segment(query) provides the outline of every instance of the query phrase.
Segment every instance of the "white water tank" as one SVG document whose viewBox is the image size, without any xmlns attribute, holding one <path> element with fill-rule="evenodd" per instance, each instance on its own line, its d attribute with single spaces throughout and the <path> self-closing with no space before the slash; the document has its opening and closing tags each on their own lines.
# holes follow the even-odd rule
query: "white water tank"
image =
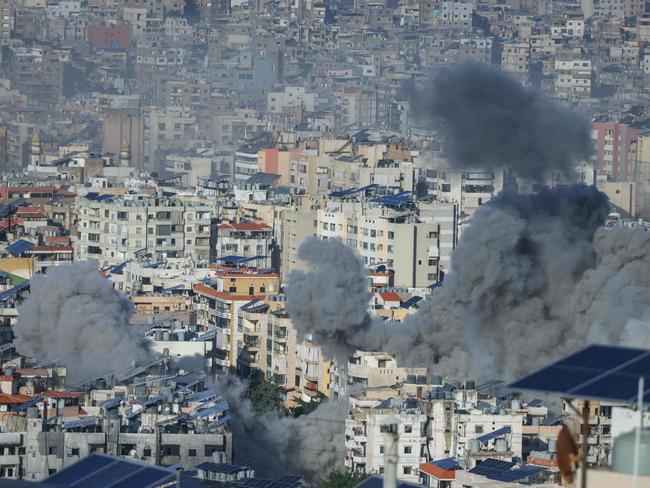
<svg viewBox="0 0 650 488">
<path fill-rule="evenodd" d="M 497 453 L 506 453 L 508 450 L 507 442 L 506 439 L 502 439 L 500 438 L 495 440 L 495 446 Z"/>
<path fill-rule="evenodd" d="M 634 464 L 635 436 L 636 430 L 619 435 L 614 441 L 612 457 L 612 471 L 622 473 L 633 474 Z M 650 429 L 642 429 L 641 434 L 639 465 L 639 475 L 646 476 L 650 476 Z"/>
</svg>

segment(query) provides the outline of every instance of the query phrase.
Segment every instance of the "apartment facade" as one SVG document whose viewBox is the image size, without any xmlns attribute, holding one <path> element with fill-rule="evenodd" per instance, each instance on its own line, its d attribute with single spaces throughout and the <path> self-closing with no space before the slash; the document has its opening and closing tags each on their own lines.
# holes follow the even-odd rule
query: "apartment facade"
<svg viewBox="0 0 650 488">
<path fill-rule="evenodd" d="M 279 275 L 267 269 L 263 270 L 249 269 L 221 269 L 216 271 L 215 276 L 210 285 L 204 284 L 198 284 L 194 285 L 195 296 L 193 305 L 197 313 L 197 323 L 205 333 L 213 334 L 215 340 L 212 353 L 212 364 L 216 372 L 228 372 L 237 368 L 237 359 L 245 349 L 243 321 L 240 328 L 240 317 L 242 307 L 254 300 L 263 300 L 266 296 L 279 290 Z"/>
<path fill-rule="evenodd" d="M 155 259 L 162 257 L 189 257 L 201 261 L 206 261 L 210 259 L 216 233 L 216 224 L 213 207 L 201 203 L 174 198 L 140 197 L 131 199 L 126 197 L 106 198 L 94 194 L 78 198 L 76 204 L 78 216 L 76 250 L 76 260 L 97 259 L 102 266 L 114 265 L 141 257 L 148 256 Z"/>
</svg>

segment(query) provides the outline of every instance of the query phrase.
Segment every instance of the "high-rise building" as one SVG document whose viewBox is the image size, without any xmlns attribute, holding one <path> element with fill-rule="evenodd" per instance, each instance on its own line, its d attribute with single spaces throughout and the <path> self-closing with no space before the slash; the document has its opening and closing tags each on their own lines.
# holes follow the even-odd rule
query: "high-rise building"
<svg viewBox="0 0 650 488">
<path fill-rule="evenodd" d="M 140 170 L 144 169 L 144 121 L 138 101 L 131 101 L 130 106 L 114 108 L 109 110 L 104 121 L 102 151 L 114 154 L 117 158 L 124 143 L 128 144 L 130 151 L 130 165 Z"/>
</svg>

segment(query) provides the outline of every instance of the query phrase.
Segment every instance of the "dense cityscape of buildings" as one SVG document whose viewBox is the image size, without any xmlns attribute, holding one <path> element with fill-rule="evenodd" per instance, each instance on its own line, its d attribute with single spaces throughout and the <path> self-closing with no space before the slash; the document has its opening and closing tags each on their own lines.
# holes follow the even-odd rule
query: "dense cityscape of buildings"
<svg viewBox="0 0 650 488">
<path fill-rule="evenodd" d="M 419 117 L 420 102 L 411 87 L 445 65 L 469 62 L 491 65 L 588 119 L 594 149 L 590 158 L 575 163 L 576 181 L 599 188 L 611 201 L 607 227 L 649 228 L 650 205 L 650 7 L 639 0 L 353 0 L 0 0 L 0 477 L 40 482 L 90 455 L 103 454 L 184 471 L 180 486 L 317 486 L 327 473 L 312 479 L 295 465 L 274 477 L 236 448 L 243 430 L 236 418 L 241 409 L 214 382 L 229 374 L 270 386 L 282 404 L 282 415 L 324 403 L 347 402 L 346 413 L 339 420 L 338 469 L 363 477 L 393 473 L 400 481 L 437 488 L 561 484 L 557 440 L 564 425 L 586 442 L 589 467 L 610 466 L 614 439 L 634 426 L 629 405 L 605 401 L 588 403 L 588 433 L 580 430 L 584 404 L 525 397 L 507 390 L 503 381 L 444 377 L 422 365 L 407 368 L 389 351 L 353 351 L 344 359 L 332 356 L 313 336 L 301 334 L 286 307 L 290 272 L 306 268 L 298 249 L 309 238 L 338 239 L 356 251 L 367 272 L 368 310 L 372 318 L 403 322 L 437 291 L 452 268 L 452 257 L 479 208 L 504 191 L 536 192 L 538 186 L 504 169 L 460 168 L 446 157 L 444 137 Z M 66 357 L 27 357 L 13 343 L 21 306 L 29 299 L 32 280 L 55 267 L 95 259 L 101 276 L 132 303 L 131 323 L 154 354 L 143 364 L 124 357 L 123 367 L 80 382 L 68 378 Z M 476 468 L 494 463 L 514 474 L 501 482 Z M 566 184 L 565 175 L 552 173 L 542 182 L 554 188 Z M 277 484 L 237 484 L 258 474 Z"/>
</svg>

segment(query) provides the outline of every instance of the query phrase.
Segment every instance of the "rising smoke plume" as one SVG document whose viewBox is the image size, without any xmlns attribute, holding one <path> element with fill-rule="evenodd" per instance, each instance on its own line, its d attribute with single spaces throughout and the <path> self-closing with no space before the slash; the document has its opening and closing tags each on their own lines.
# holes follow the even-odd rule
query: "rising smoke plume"
<svg viewBox="0 0 650 488">
<path fill-rule="evenodd" d="M 405 366 L 428 366 L 431 372 L 462 378 L 468 375 L 482 379 L 497 376 L 508 379 L 527 373 L 591 342 L 638 344 L 650 337 L 650 233 L 635 229 L 602 227 L 608 211 L 607 198 L 594 187 L 576 186 L 544 190 L 531 195 L 504 193 L 476 211 L 473 220 L 452 257 L 452 269 L 442 287 L 426 300 L 419 311 L 400 324 L 373 319 L 367 313 L 368 294 L 364 269 L 354 251 L 338 241 L 308 241 L 299 249 L 299 258 L 313 266 L 309 272 L 295 271 L 289 277 L 288 307 L 293 323 L 302 334 L 313 333 L 315 339 L 341 358 L 354 349 L 390 352 Z"/>
<path fill-rule="evenodd" d="M 16 350 L 27 357 L 57 357 L 67 368 L 68 379 L 75 382 L 93 378 L 110 371 L 127 369 L 133 361 L 144 359 L 149 354 L 141 335 L 128 324 L 132 313 L 132 306 L 128 300 L 113 289 L 110 283 L 99 274 L 96 261 L 86 261 L 64 266 L 48 268 L 46 275 L 36 275 L 31 282 L 31 294 L 19 309 L 19 316 L 14 330 Z"/>
<path fill-rule="evenodd" d="M 282 416 L 272 411 L 258 416 L 252 408 L 250 401 L 243 396 L 248 384 L 234 376 L 220 376 L 214 386 L 228 401 L 233 415 L 231 422 L 233 433 L 235 456 L 240 459 L 246 458 L 253 460 L 257 475 L 274 478 L 289 474 L 300 474 L 309 482 L 313 482 L 324 476 L 332 469 L 342 469 L 342 463 L 345 455 L 344 438 L 347 404 L 343 402 L 325 402 L 309 414 L 298 417 Z"/>
<path fill-rule="evenodd" d="M 573 174 L 575 161 L 588 159 L 592 151 L 589 124 L 586 119 L 564 107 L 545 98 L 538 92 L 526 87 L 499 69 L 477 63 L 462 63 L 440 68 L 422 86 L 409 90 L 412 109 L 416 118 L 425 125 L 437 130 L 444 136 L 445 152 L 451 164 L 458 168 L 498 169 L 506 167 L 517 176 L 538 181 L 554 171 L 569 175 Z"/>
</svg>

